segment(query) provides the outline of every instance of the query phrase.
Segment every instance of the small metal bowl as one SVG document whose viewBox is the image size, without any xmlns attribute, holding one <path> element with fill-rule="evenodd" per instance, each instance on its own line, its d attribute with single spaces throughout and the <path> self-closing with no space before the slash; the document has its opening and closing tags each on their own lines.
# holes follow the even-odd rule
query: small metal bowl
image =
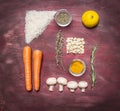
<svg viewBox="0 0 120 111">
<path fill-rule="evenodd" d="M 73 59 L 73 60 L 69 66 L 69 73 L 74 76 L 77 77 L 81 76 L 85 73 L 86 69 L 86 65 L 84 61 L 80 59 Z M 83 66 L 83 70 L 79 73 L 75 73 L 71 71 L 71 66 L 73 62 L 74 62 L 77 61 L 81 63 L 82 63 Z"/>
<path fill-rule="evenodd" d="M 72 21 L 72 17 L 70 13 L 65 9 L 61 9 L 57 11 L 54 18 L 58 26 L 64 27 L 68 26 L 71 22 Z"/>
</svg>

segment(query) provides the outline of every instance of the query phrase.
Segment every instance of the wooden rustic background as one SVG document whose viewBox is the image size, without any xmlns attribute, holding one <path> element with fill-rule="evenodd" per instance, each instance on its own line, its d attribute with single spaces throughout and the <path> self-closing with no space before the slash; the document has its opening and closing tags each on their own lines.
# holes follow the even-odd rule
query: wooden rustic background
<svg viewBox="0 0 120 111">
<path fill-rule="evenodd" d="M 120 47 L 120 5 L 119 7 L 120 1 L 118 0 L 0 0 L 0 111 L 119 111 L 120 109 Z M 53 20 L 42 35 L 38 39 L 34 39 L 30 44 L 33 50 L 35 49 L 39 49 L 43 51 L 43 59 L 41 73 L 41 88 L 39 92 L 31 91 L 33 92 L 26 92 L 25 88 L 24 79 L 24 70 L 22 56 L 22 50 L 25 45 L 25 40 L 24 36 L 25 34 L 24 30 L 25 22 L 25 15 L 27 10 L 37 10 L 41 11 L 50 10 L 57 10 L 65 8 L 72 14 L 73 18 L 71 25 L 65 28 L 61 28 L 56 25 L 55 21 Z M 60 67 L 56 67 L 55 58 L 55 46 L 56 34 L 60 29 L 63 30 L 65 41 L 67 37 L 83 37 L 86 43 L 85 46 L 85 53 L 82 55 L 66 55 L 65 43 L 63 50 L 63 60 L 66 71 L 65 73 Z M 58 77 L 63 76 L 70 80 L 74 80 L 78 82 L 82 80 L 86 80 L 89 84 L 89 86 L 86 90 L 86 93 L 81 93 L 80 89 L 76 89 L 75 93 L 70 93 L 68 89 L 65 86 L 64 92 L 60 93 L 58 91 L 58 87 L 56 84 L 54 92 L 49 92 L 48 87 L 45 82 L 47 78 L 53 76 Z M 90 9 L 95 10 L 99 13 L 100 17 L 100 23 L 96 28 L 92 29 L 87 29 L 82 25 L 81 20 L 81 16 L 83 12 Z M 87 70 L 84 76 L 76 78 L 72 76 L 68 73 L 68 69 L 69 63 L 75 58 L 79 58 L 85 61 L 87 66 Z M 95 69 L 97 81 L 95 87 L 92 91 L 91 86 L 90 69 L 90 56 L 93 45 L 98 45 L 99 47 L 96 52 L 95 65 Z"/>
</svg>

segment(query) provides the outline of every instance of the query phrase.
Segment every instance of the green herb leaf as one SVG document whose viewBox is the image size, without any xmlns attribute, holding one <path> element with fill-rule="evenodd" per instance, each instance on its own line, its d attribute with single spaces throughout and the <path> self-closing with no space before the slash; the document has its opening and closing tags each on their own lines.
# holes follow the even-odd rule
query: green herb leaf
<svg viewBox="0 0 120 111">
<path fill-rule="evenodd" d="M 56 41 L 56 48 L 55 46 L 56 54 L 56 62 L 57 66 L 60 65 L 61 65 L 61 66 L 65 72 L 65 69 L 63 63 L 62 56 L 64 55 L 62 55 L 63 41 L 64 41 L 62 31 L 60 29 L 58 33 L 57 32 Z"/>
<path fill-rule="evenodd" d="M 92 50 L 91 57 L 91 66 L 90 64 L 91 68 L 91 76 L 92 84 L 92 88 L 95 86 L 96 78 L 94 66 L 95 54 L 96 49 L 97 51 L 97 46 L 94 46 Z"/>
</svg>

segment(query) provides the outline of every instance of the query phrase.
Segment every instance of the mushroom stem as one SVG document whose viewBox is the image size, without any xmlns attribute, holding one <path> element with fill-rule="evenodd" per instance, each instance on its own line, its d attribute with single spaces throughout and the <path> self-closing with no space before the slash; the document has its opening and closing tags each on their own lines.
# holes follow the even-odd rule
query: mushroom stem
<svg viewBox="0 0 120 111">
<path fill-rule="evenodd" d="M 70 92 L 75 92 L 75 90 L 74 89 L 70 89 Z"/>
<path fill-rule="evenodd" d="M 54 90 L 54 85 L 50 85 L 52 86 L 49 86 L 49 91 L 54 91 L 53 88 Z"/>
<path fill-rule="evenodd" d="M 85 88 L 83 88 L 82 87 L 81 92 L 85 92 Z"/>
<path fill-rule="evenodd" d="M 59 84 L 59 91 L 62 92 L 63 90 L 63 85 Z"/>
</svg>

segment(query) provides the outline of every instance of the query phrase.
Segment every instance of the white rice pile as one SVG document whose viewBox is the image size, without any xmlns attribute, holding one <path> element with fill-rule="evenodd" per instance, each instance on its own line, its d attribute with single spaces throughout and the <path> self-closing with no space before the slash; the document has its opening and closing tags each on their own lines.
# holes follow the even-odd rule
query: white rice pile
<svg viewBox="0 0 120 111">
<path fill-rule="evenodd" d="M 28 44 L 35 38 L 39 37 L 47 27 L 52 20 L 54 19 L 54 14 L 55 16 L 56 11 L 42 11 L 30 10 L 32 11 L 28 11 L 26 12 L 25 23 L 25 42 Z"/>
</svg>

